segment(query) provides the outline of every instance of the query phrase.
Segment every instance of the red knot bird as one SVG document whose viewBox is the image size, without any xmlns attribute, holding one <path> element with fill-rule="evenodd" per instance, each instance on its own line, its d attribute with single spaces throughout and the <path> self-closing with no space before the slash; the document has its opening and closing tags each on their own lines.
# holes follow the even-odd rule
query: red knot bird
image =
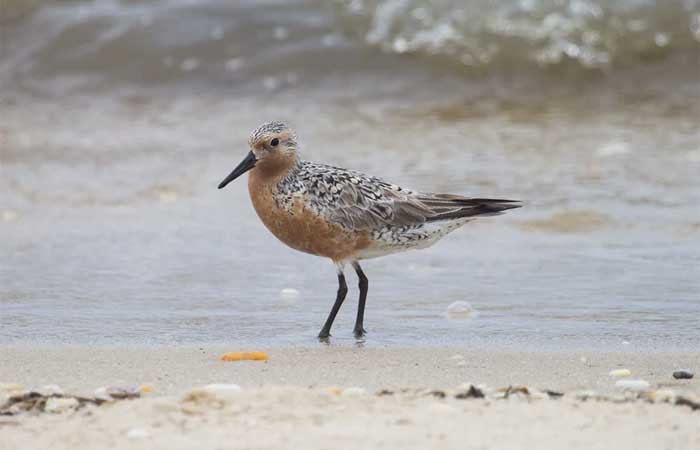
<svg viewBox="0 0 700 450">
<path fill-rule="evenodd" d="M 497 215 L 506 210 L 521 207 L 520 202 L 512 200 L 462 197 L 458 195 L 427 193 L 406 189 L 360 172 L 301 160 L 298 153 L 297 139 L 294 131 L 282 122 L 268 122 L 257 128 L 249 139 L 250 151 L 244 159 L 217 187 L 221 189 L 244 173 L 249 172 L 248 185 L 249 193 L 256 212 L 267 228 L 280 240 L 293 249 L 331 259 L 336 264 L 339 287 L 335 301 L 319 335 L 321 339 L 329 338 L 331 327 L 347 293 L 344 268 L 350 262 L 358 276 L 360 293 L 354 333 L 358 338 L 364 335 L 363 319 L 369 282 L 358 261 L 403 251 L 429 247 L 444 236 L 477 217 Z"/>
</svg>

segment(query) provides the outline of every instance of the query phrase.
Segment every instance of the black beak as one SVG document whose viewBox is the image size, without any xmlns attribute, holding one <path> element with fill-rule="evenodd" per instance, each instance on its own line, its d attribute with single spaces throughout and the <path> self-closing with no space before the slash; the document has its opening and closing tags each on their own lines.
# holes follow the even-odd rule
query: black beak
<svg viewBox="0 0 700 450">
<path fill-rule="evenodd" d="M 218 189 L 223 189 L 226 185 L 254 167 L 257 161 L 254 154 L 251 150 L 248 154 L 234 170 L 218 185 Z"/>
</svg>

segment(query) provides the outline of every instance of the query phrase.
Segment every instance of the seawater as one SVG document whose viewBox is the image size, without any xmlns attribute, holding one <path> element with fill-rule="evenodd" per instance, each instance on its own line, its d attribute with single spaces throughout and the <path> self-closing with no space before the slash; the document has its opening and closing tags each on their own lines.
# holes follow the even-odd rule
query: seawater
<svg viewBox="0 0 700 450">
<path fill-rule="evenodd" d="M 421 2 L 417 1 L 291 2 L 75 2 L 11 2 L 3 9 L 0 66 L 0 340 L 4 344 L 313 346 L 337 290 L 334 268 L 328 261 L 294 252 L 275 240 L 254 215 L 243 179 L 218 192 L 216 185 L 247 152 L 247 134 L 263 120 L 285 119 L 298 131 L 302 157 L 371 173 L 401 185 L 427 191 L 522 199 L 524 208 L 468 225 L 432 248 L 365 262 L 370 288 L 366 317 L 367 346 L 456 346 L 546 349 L 696 349 L 700 337 L 700 106 L 698 6 L 695 2 Z M 352 332 L 357 293 L 353 273 L 347 274 L 351 290 L 334 328 L 332 345 L 356 345 Z M 480 314 L 466 319 L 448 319 L 445 309 L 455 301 L 468 301 Z M 285 287 L 300 291 L 295 301 L 281 297 Z"/>
</svg>

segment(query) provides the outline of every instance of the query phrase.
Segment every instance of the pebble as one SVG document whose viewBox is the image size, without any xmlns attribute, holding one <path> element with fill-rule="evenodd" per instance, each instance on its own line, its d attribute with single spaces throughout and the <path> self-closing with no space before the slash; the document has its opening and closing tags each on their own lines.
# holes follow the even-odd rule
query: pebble
<svg viewBox="0 0 700 450">
<path fill-rule="evenodd" d="M 279 295 L 280 299 L 287 303 L 292 303 L 298 299 L 300 295 L 299 291 L 297 289 L 291 288 L 285 288 L 281 290 Z"/>
<path fill-rule="evenodd" d="M 596 154 L 602 157 L 606 157 L 622 155 L 629 153 L 631 150 L 630 146 L 627 142 L 614 140 L 606 143 L 597 149 Z"/>
<path fill-rule="evenodd" d="M 694 377 L 694 373 L 688 370 L 678 370 L 673 372 L 673 377 L 676 379 L 691 379 Z"/>
<path fill-rule="evenodd" d="M 649 389 L 650 385 L 647 381 L 643 380 L 618 380 L 615 384 L 616 387 L 628 390 L 635 391 L 644 391 Z"/>
<path fill-rule="evenodd" d="M 94 398 L 100 400 L 107 401 L 109 401 L 113 400 L 111 396 L 107 393 L 107 388 L 105 387 L 98 387 L 93 393 Z"/>
<path fill-rule="evenodd" d="M 130 439 L 141 439 L 149 437 L 152 434 L 147 429 L 141 428 L 133 428 L 129 430 L 128 430 L 126 434 L 126 437 Z"/>
<path fill-rule="evenodd" d="M 78 400 L 74 398 L 60 398 L 52 397 L 47 399 L 44 410 L 47 412 L 56 413 L 60 413 L 75 409 L 79 406 Z"/>
<path fill-rule="evenodd" d="M 242 390 L 240 386 L 236 384 L 230 384 L 216 383 L 207 385 L 202 388 L 205 391 L 212 393 L 226 393 L 226 394 L 234 392 L 238 392 Z"/>
<path fill-rule="evenodd" d="M 628 369 L 616 369 L 609 372 L 609 376 L 611 377 L 618 378 L 622 378 L 631 376 L 631 371 Z"/>
<path fill-rule="evenodd" d="M 458 319 L 476 316 L 478 314 L 474 309 L 468 302 L 464 301 L 455 301 L 448 306 L 446 312 L 447 317 L 451 319 Z"/>
<path fill-rule="evenodd" d="M 163 203 L 168 203 L 176 201 L 179 198 L 178 193 L 170 189 L 164 188 L 159 191 L 158 194 L 159 201 Z"/>
<path fill-rule="evenodd" d="M 367 391 L 365 389 L 358 387 L 350 387 L 343 390 L 342 393 L 343 396 L 357 396 L 366 395 Z"/>
</svg>

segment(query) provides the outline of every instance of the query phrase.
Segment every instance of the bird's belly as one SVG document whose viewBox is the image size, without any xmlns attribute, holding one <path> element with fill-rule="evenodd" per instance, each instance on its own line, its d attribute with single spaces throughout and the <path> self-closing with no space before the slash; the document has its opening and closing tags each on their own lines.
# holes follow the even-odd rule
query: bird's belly
<svg viewBox="0 0 700 450">
<path fill-rule="evenodd" d="M 290 247 L 303 252 L 330 258 L 336 261 L 353 260 L 355 253 L 369 245 L 369 233 L 349 231 L 325 219 L 307 207 L 305 199 L 301 197 L 295 197 L 288 208 L 281 206 L 275 201 L 273 193 L 269 190 L 250 190 L 251 198 L 257 214 L 265 225 L 277 238 Z"/>
<path fill-rule="evenodd" d="M 356 258 L 359 260 L 374 258 L 415 249 L 423 249 L 431 246 L 453 231 L 468 223 L 472 219 L 462 218 L 456 220 L 441 222 L 437 222 L 425 224 L 410 228 L 401 227 L 395 228 L 388 227 L 381 231 L 371 235 L 371 244 L 356 253 Z"/>
</svg>

